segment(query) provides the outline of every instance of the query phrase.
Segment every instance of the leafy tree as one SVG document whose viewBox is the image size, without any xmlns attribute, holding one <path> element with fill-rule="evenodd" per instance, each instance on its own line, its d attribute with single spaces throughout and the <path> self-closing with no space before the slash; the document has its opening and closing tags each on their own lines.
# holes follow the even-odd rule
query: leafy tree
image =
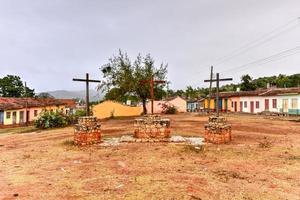
<svg viewBox="0 0 300 200">
<path fill-rule="evenodd" d="M 105 81 L 100 85 L 99 89 L 108 91 L 107 98 L 112 98 L 116 100 L 123 100 L 129 96 L 133 96 L 137 97 L 137 99 L 142 101 L 144 113 L 147 113 L 146 106 L 146 100 L 150 98 L 150 84 L 142 84 L 140 80 L 150 80 L 152 76 L 156 79 L 162 80 L 166 79 L 167 71 L 167 65 L 162 64 L 158 67 L 154 67 L 154 60 L 149 54 L 144 57 L 138 55 L 132 63 L 126 53 L 122 53 L 120 49 L 118 56 L 114 56 L 108 60 L 110 62 L 101 67 Z M 160 99 L 166 94 L 163 90 L 165 84 L 155 84 L 154 89 L 155 99 Z"/>
<path fill-rule="evenodd" d="M 9 75 L 6 76 L 0 79 L 0 96 L 5 97 L 32 97 L 35 95 L 34 90 L 27 87 L 25 88 L 21 79 L 19 76 Z"/>
<path fill-rule="evenodd" d="M 46 92 L 41 92 L 43 93 L 39 93 L 37 96 L 37 98 L 54 98 L 52 95 Z"/>
<path fill-rule="evenodd" d="M 253 77 L 250 77 L 247 73 L 245 76 L 244 74 L 241 78 L 242 81 L 241 86 L 241 90 L 244 91 L 249 91 L 254 90 L 256 89 L 256 85 L 253 83 L 252 78 Z"/>
</svg>

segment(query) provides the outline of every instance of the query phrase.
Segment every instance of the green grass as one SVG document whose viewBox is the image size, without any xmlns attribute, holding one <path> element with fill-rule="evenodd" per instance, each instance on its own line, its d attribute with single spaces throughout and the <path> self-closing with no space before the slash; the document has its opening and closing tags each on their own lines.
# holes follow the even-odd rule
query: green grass
<svg viewBox="0 0 300 200">
<path fill-rule="evenodd" d="M 10 128 L 6 128 L 0 129 L 0 134 L 15 134 L 26 133 L 33 132 L 38 130 L 40 129 L 38 129 L 33 126 L 29 126 L 27 127 L 22 127 Z"/>
</svg>

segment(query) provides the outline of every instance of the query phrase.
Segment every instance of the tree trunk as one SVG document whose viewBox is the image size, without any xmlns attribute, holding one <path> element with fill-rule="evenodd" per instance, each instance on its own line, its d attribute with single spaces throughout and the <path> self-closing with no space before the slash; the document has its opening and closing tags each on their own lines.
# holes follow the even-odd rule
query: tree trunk
<svg viewBox="0 0 300 200">
<path fill-rule="evenodd" d="M 146 101 L 146 99 L 144 99 L 142 100 L 143 106 L 143 114 L 147 114 Z"/>
</svg>

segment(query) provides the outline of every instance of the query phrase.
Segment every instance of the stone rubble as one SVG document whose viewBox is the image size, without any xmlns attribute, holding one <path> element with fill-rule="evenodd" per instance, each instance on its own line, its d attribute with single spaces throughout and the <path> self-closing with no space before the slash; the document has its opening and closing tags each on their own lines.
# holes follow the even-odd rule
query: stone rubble
<svg viewBox="0 0 300 200">
<path fill-rule="evenodd" d="M 232 140 L 231 133 L 231 125 L 227 124 L 227 121 L 225 117 L 221 117 L 221 116 L 218 117 L 214 116 L 210 116 L 209 119 L 208 124 L 205 125 L 205 137 L 204 135 L 205 141 L 210 142 L 216 144 L 222 144 L 230 142 Z"/>
<path fill-rule="evenodd" d="M 146 116 L 141 118 L 135 119 L 134 126 L 134 137 L 139 138 L 168 138 L 171 136 L 170 121 L 169 119 L 162 118 L 161 116 L 157 115 L 148 115 Z"/>
<path fill-rule="evenodd" d="M 78 120 L 78 125 L 77 123 L 74 127 L 74 144 L 82 146 L 87 145 L 98 143 L 101 141 L 101 124 L 98 122 L 96 117 L 88 116 L 90 117 L 80 117 Z"/>
<path fill-rule="evenodd" d="M 194 146 L 200 146 L 204 144 L 204 138 L 200 137 L 188 137 L 176 136 L 172 136 L 169 138 L 155 138 L 157 139 L 149 138 L 136 138 L 130 135 L 125 135 L 120 137 L 108 138 L 104 139 L 102 143 L 98 144 L 100 146 L 106 146 L 104 147 L 113 146 L 117 146 L 122 144 L 131 143 L 169 143 L 186 144 Z"/>
</svg>

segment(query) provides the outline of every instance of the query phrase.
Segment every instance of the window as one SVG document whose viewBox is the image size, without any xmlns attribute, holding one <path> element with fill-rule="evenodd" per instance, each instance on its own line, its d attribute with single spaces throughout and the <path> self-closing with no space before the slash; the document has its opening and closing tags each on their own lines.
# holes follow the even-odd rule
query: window
<svg viewBox="0 0 300 200">
<path fill-rule="evenodd" d="M 38 114 L 38 110 L 34 110 L 34 116 L 35 118 Z"/>
<path fill-rule="evenodd" d="M 247 108 L 247 101 L 244 101 L 244 107 Z"/>
<path fill-rule="evenodd" d="M 292 109 L 298 109 L 298 99 L 297 98 L 293 98 L 292 101 Z"/>
<path fill-rule="evenodd" d="M 10 119 L 11 117 L 11 112 L 6 112 L 6 119 Z"/>
<path fill-rule="evenodd" d="M 259 101 L 256 101 L 256 109 L 259 109 Z"/>
<path fill-rule="evenodd" d="M 232 102 L 232 109 L 234 106 L 234 102 L 232 100 L 231 104 Z"/>
<path fill-rule="evenodd" d="M 277 108 L 277 99 L 273 99 L 272 102 L 272 106 L 273 108 Z"/>
</svg>

